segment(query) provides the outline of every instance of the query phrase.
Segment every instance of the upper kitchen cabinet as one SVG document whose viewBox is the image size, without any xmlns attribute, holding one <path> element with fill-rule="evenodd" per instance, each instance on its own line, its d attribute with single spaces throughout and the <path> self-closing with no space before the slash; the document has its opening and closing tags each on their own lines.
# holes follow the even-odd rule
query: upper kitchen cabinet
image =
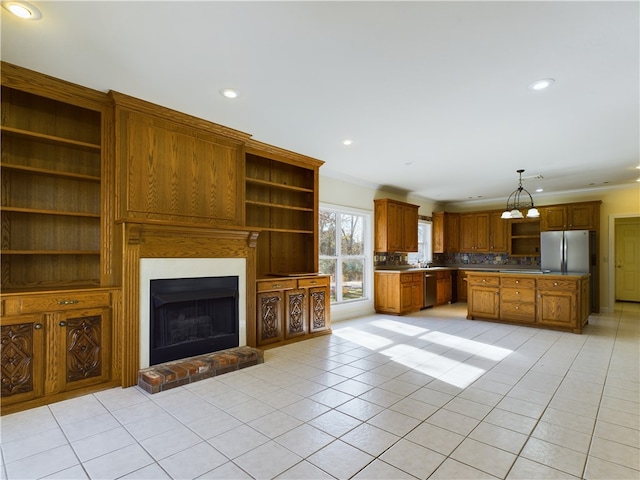
<svg viewBox="0 0 640 480">
<path fill-rule="evenodd" d="M 485 212 L 477 212 L 473 213 L 460 214 L 460 251 L 465 253 L 488 252 L 490 248 L 489 233 L 489 213 Z"/>
<path fill-rule="evenodd" d="M 540 207 L 539 209 L 540 213 L 541 231 L 566 230 L 587 230 L 594 231 L 599 229 L 599 219 L 600 201 L 595 201 Z"/>
<path fill-rule="evenodd" d="M 2 292 L 37 290 L 72 287 L 85 288 L 111 284 L 111 228 L 112 202 L 109 194 L 112 184 L 111 171 L 105 160 L 110 148 L 111 103 L 107 95 L 2 62 L 2 220 Z"/>
<path fill-rule="evenodd" d="M 460 214 L 460 251 L 466 253 L 488 252 L 505 253 L 508 251 L 508 222 L 501 218 L 502 211 L 484 211 Z"/>
<path fill-rule="evenodd" d="M 433 212 L 432 219 L 433 253 L 455 253 L 459 251 L 459 229 L 460 215 L 457 213 L 443 212 Z"/>
<path fill-rule="evenodd" d="M 116 106 L 116 136 L 117 140 L 116 167 L 118 174 L 117 192 L 119 217 L 126 220 L 165 222 L 204 225 L 242 225 L 244 221 L 244 142 L 249 138 L 247 134 L 115 92 L 110 92 Z"/>
<path fill-rule="evenodd" d="M 506 253 L 508 250 L 508 228 L 509 222 L 501 218 L 502 214 L 502 211 L 494 211 L 489 214 L 489 232 L 490 236 L 489 241 L 489 250 L 492 252 L 499 252 Z"/>
<path fill-rule="evenodd" d="M 318 272 L 318 199 L 319 168 L 325 162 L 251 140 L 247 142 L 246 155 L 246 177 L 245 181 L 246 199 L 245 206 L 246 226 L 260 230 L 257 246 L 257 274 L 259 278 L 269 274 L 314 273 Z"/>
<path fill-rule="evenodd" d="M 418 206 L 386 198 L 374 200 L 375 233 L 374 252 L 418 252 Z"/>
</svg>

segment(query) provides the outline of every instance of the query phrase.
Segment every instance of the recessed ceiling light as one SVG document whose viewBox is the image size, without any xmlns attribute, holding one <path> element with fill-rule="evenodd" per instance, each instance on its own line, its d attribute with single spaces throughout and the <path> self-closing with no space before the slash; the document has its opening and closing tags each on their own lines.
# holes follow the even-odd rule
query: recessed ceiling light
<svg viewBox="0 0 640 480">
<path fill-rule="evenodd" d="M 220 94 L 227 98 L 233 99 L 237 98 L 239 94 L 236 90 L 229 88 L 225 88 L 221 90 L 220 89 Z"/>
<path fill-rule="evenodd" d="M 39 10 L 35 7 L 26 2 L 20 1 L 5 1 L 7 2 L 2 2 L 2 6 L 16 16 L 23 19 L 34 20 L 39 20 L 42 16 Z"/>
<path fill-rule="evenodd" d="M 353 141 L 350 139 L 344 139 L 342 142 L 343 145 L 347 146 L 352 145 Z"/>
<path fill-rule="evenodd" d="M 549 78 L 544 79 L 538 80 L 529 85 L 529 89 L 534 91 L 538 91 L 546 89 L 550 87 L 555 81 L 556 80 Z"/>
<path fill-rule="evenodd" d="M 539 192 L 543 192 L 544 191 L 543 188 L 537 188 L 535 191 L 539 193 Z"/>
</svg>

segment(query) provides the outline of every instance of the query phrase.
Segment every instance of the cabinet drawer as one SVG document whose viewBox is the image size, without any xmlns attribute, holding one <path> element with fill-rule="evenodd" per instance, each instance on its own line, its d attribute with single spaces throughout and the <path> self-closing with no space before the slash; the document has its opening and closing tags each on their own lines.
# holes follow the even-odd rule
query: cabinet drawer
<svg viewBox="0 0 640 480">
<path fill-rule="evenodd" d="M 473 285 L 498 286 L 500 282 L 500 277 L 496 276 L 477 276 L 469 275 L 467 278 L 468 284 Z"/>
<path fill-rule="evenodd" d="M 535 299 L 535 289 L 510 288 L 506 288 L 502 287 L 501 290 L 501 298 L 505 301 L 511 301 L 527 303 L 534 303 Z"/>
<path fill-rule="evenodd" d="M 505 287 L 524 288 L 529 288 L 534 289 L 536 285 L 536 280 L 533 278 L 509 277 L 506 276 L 502 278 L 501 286 Z"/>
<path fill-rule="evenodd" d="M 400 279 L 401 283 L 412 283 L 413 281 L 413 274 L 409 273 L 405 273 L 407 274 L 402 274 L 400 275 Z"/>
<path fill-rule="evenodd" d="M 528 319 L 532 321 L 535 319 L 535 303 L 506 302 L 502 302 L 501 305 L 501 317 L 507 319 Z"/>
<path fill-rule="evenodd" d="M 30 297 L 26 297 L 17 299 L 19 307 L 19 313 L 31 313 L 66 310 L 91 307 L 107 306 L 111 306 L 111 297 L 110 292 L 100 292 L 86 293 L 71 292 L 64 293 Z M 7 299 L 7 308 L 9 308 L 10 299 Z"/>
<path fill-rule="evenodd" d="M 577 290 L 577 280 L 561 279 L 538 279 L 538 288 L 546 290 Z"/>
<path fill-rule="evenodd" d="M 330 282 L 330 276 L 320 276 L 322 277 L 304 278 L 298 279 L 298 287 L 301 288 L 313 287 L 322 286 L 328 286 Z"/>
<path fill-rule="evenodd" d="M 275 280 L 261 281 L 257 282 L 257 292 L 261 292 L 277 290 L 281 290 L 297 288 L 297 279 L 273 279 Z"/>
</svg>

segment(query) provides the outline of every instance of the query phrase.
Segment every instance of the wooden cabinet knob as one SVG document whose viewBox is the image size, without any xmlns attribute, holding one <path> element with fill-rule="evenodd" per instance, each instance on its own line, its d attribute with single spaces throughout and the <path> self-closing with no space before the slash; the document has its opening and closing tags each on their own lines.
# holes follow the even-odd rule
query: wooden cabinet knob
<svg viewBox="0 0 640 480">
<path fill-rule="evenodd" d="M 37 330 L 39 330 L 43 328 L 43 325 L 39 323 L 37 323 L 34 325 L 34 329 Z"/>
</svg>

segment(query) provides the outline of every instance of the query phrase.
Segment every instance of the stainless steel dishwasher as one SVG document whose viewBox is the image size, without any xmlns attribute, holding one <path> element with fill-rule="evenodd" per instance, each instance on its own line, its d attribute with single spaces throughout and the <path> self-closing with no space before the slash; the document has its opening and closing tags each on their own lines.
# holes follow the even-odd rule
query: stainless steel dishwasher
<svg viewBox="0 0 640 480">
<path fill-rule="evenodd" d="M 424 277 L 423 307 L 424 308 L 431 307 L 436 304 L 437 294 L 437 276 L 436 272 L 425 272 Z"/>
</svg>

